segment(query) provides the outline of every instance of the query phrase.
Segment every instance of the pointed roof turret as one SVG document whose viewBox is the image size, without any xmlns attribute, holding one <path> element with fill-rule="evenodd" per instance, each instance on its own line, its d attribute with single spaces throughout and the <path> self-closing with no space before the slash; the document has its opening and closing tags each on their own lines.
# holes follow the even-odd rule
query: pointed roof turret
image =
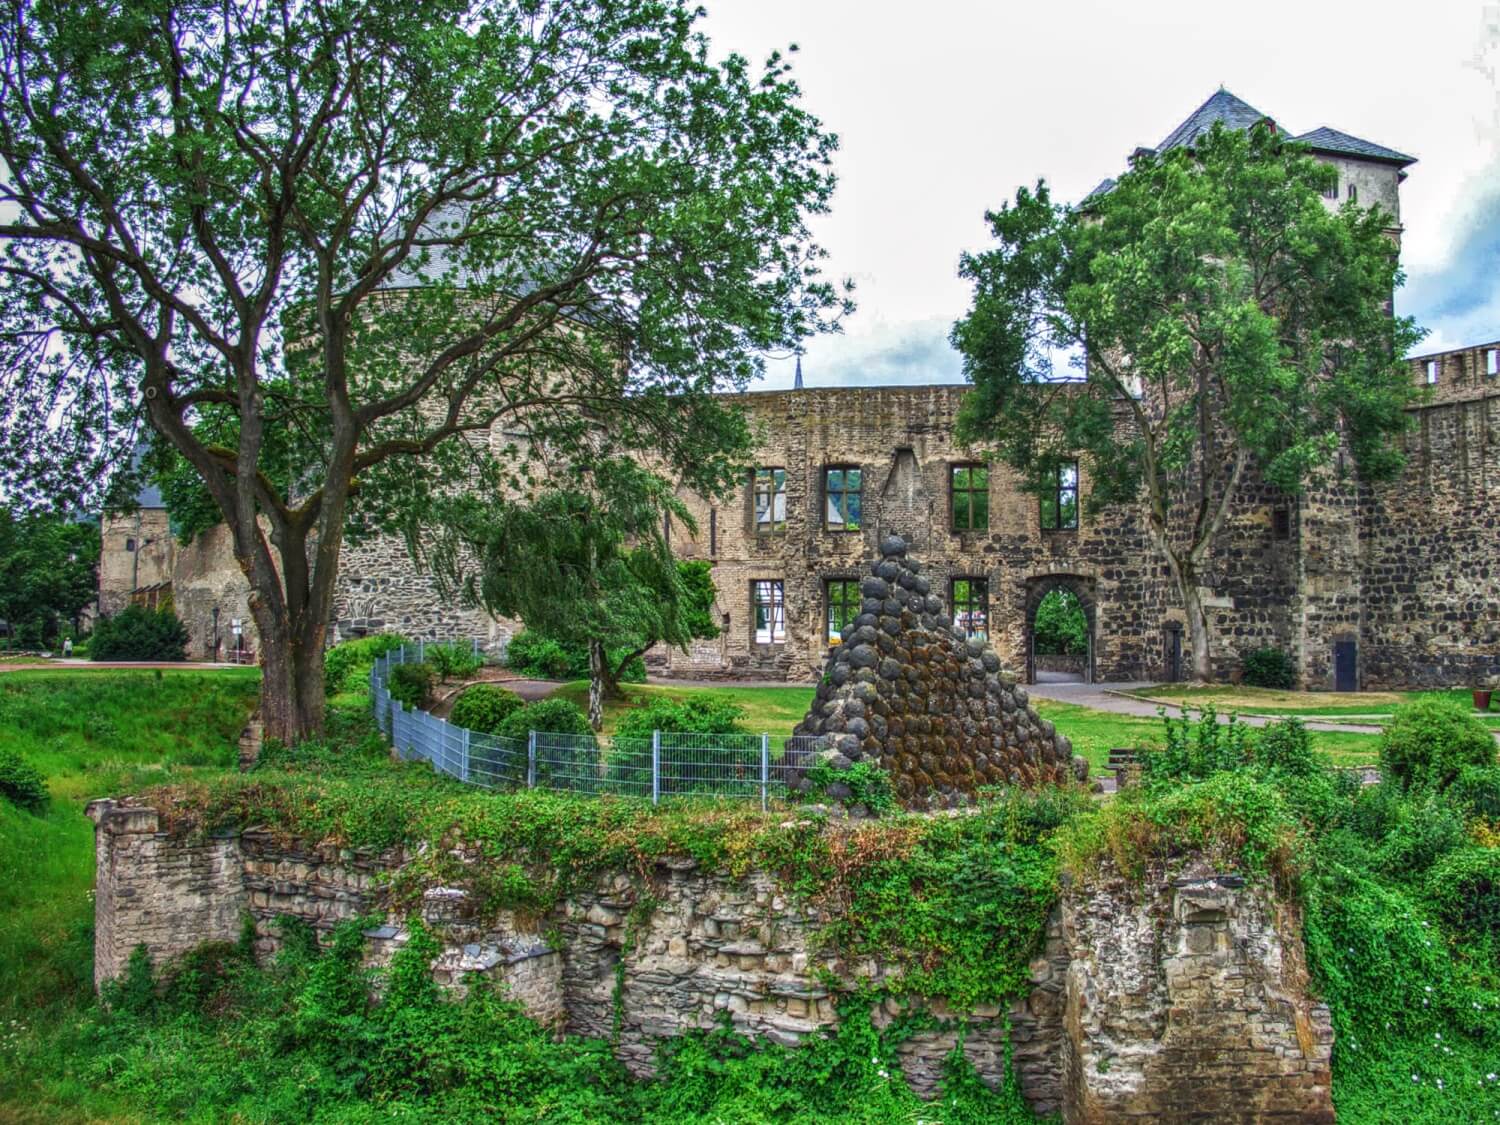
<svg viewBox="0 0 1500 1125">
<path fill-rule="evenodd" d="M 1179 147 L 1189 147 L 1202 135 L 1210 130 L 1215 123 L 1223 123 L 1228 129 L 1245 130 L 1263 122 L 1275 124 L 1272 118 L 1231 93 L 1221 86 L 1217 91 L 1164 139 L 1157 147 L 1158 153 Z"/>
</svg>

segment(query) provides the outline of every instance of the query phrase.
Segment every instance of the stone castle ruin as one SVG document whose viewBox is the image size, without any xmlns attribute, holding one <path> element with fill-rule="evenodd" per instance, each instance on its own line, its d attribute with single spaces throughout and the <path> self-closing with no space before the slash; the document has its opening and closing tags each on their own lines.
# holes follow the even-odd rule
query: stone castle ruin
<svg viewBox="0 0 1500 1125">
<path fill-rule="evenodd" d="M 1010 784 L 1028 787 L 1065 783 L 1075 771 L 1070 742 L 1029 706 L 1026 694 L 983 638 L 950 625 L 944 605 L 899 535 L 888 535 L 880 542 L 881 557 L 860 584 L 861 612 L 842 632 L 842 641 L 831 650 L 811 708 L 793 735 L 818 736 L 816 759 L 838 771 L 867 761 L 888 771 L 900 804 L 909 808 L 951 807 L 971 801 L 981 787 Z M 834 781 L 827 789 L 829 797 L 849 798 L 848 787 Z M 804 776 L 797 784 L 806 789 L 812 783 Z"/>
</svg>

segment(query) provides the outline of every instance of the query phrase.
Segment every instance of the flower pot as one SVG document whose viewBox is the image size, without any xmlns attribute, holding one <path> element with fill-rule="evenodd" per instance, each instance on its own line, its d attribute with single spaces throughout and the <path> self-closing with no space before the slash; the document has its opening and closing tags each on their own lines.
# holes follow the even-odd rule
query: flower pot
<svg viewBox="0 0 1500 1125">
<path fill-rule="evenodd" d="M 1491 701 L 1492 690 L 1488 689 L 1473 689 L 1472 694 L 1473 704 L 1476 710 L 1484 712 L 1489 710 Z"/>
</svg>

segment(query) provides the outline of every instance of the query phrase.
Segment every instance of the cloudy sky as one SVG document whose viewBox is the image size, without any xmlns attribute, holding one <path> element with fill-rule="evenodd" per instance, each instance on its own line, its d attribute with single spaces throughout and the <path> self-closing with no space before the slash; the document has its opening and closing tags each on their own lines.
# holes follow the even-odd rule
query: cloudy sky
<svg viewBox="0 0 1500 1125">
<path fill-rule="evenodd" d="M 758 61 L 771 49 L 797 43 L 796 72 L 808 107 L 841 137 L 834 213 L 817 221 L 815 233 L 831 254 L 829 272 L 856 281 L 859 308 L 841 334 L 812 340 L 803 361 L 807 385 L 958 381 L 961 368 L 945 337 L 969 298 L 955 271 L 959 252 L 985 245 L 984 210 L 1010 198 L 1017 187 L 1045 176 L 1061 199 L 1077 199 L 1106 176 L 1118 174 L 1133 147 L 1155 144 L 1221 85 L 1299 134 L 1324 124 L 1416 156 L 1402 193 L 1406 284 L 1397 305 L 1430 330 L 1422 351 L 1500 339 L 1500 0 L 1268 0 L 1233 5 L 1207 0 L 926 0 L 708 0 L 707 29 L 718 52 L 734 49 Z M 790 385 L 792 361 L 771 361 L 765 388 Z"/>
</svg>

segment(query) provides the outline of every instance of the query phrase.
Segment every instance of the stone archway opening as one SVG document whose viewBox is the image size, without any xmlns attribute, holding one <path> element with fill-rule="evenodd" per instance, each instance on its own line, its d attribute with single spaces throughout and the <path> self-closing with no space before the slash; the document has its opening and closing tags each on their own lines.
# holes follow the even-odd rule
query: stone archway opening
<svg viewBox="0 0 1500 1125">
<path fill-rule="evenodd" d="M 1096 609 L 1093 580 L 1079 575 L 1051 574 L 1027 579 L 1025 631 L 1026 677 L 1028 683 L 1095 683 Z"/>
</svg>

